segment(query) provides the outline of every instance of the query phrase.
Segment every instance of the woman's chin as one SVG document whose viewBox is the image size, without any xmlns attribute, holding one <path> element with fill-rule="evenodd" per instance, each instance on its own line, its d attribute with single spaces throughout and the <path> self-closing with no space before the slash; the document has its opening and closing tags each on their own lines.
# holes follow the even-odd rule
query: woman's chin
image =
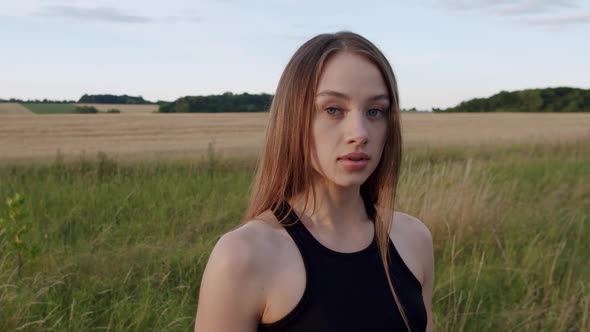
<svg viewBox="0 0 590 332">
<path fill-rule="evenodd" d="M 333 182 L 337 185 L 341 187 L 357 187 L 361 185 L 367 180 L 367 176 L 366 176 L 359 174 L 355 176 L 350 176 L 342 177 Z"/>
</svg>

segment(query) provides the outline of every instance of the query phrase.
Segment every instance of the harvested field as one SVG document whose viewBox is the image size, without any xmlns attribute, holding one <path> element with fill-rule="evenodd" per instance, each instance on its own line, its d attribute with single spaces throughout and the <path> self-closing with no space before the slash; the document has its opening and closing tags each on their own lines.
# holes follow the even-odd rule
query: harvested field
<svg viewBox="0 0 590 332">
<path fill-rule="evenodd" d="M 267 113 L 219 113 L 215 114 L 59 114 L 48 116 L 0 115 L 0 161 L 52 160 L 59 150 L 66 159 L 84 154 L 93 158 L 100 150 L 118 159 L 192 158 L 206 154 L 210 143 L 225 155 L 243 156 L 255 154 L 260 148 L 268 117 Z M 561 142 L 586 140 L 590 143 L 590 113 L 493 113 L 461 114 L 403 113 L 402 118 L 404 145 L 409 146 L 434 146 L 526 143 L 535 142 Z"/>
<path fill-rule="evenodd" d="M 584 139 L 590 141 L 590 113 L 451 113 L 447 114 L 435 113 L 403 113 L 402 118 L 402 136 L 406 144 L 413 145 L 431 145 L 494 144 L 561 142 L 567 142 Z"/>
<path fill-rule="evenodd" d="M 33 112 L 22 105 L 18 103 L 0 103 L 0 115 L 9 114 L 26 114 L 31 115 L 35 114 Z"/>
<path fill-rule="evenodd" d="M 118 104 L 102 104 L 84 103 L 74 104 L 80 106 L 90 106 L 94 107 L 100 111 L 107 111 L 111 109 L 117 109 L 121 111 L 121 113 L 140 113 L 138 114 L 152 113 L 158 110 L 159 105 L 140 105 Z"/>
</svg>

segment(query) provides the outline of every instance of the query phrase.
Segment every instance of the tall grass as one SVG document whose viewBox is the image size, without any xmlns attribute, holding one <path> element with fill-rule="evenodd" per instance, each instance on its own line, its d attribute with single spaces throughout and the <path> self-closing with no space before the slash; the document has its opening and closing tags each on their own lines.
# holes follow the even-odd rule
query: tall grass
<svg viewBox="0 0 590 332">
<path fill-rule="evenodd" d="M 52 164 L 6 165 L 0 168 L 0 196 L 1 200 L 17 192 L 24 196 L 26 215 L 35 226 L 26 240 L 41 246 L 40 254 L 24 267 L 19 278 L 9 253 L 0 245 L 0 331 L 23 330 L 187 331 L 193 327 L 201 275 L 210 251 L 220 235 L 235 226 L 243 214 L 256 160 L 219 159 L 211 152 L 206 160 L 123 164 L 101 154 L 94 160 L 82 158 L 74 163 L 57 158 Z M 397 210 L 417 216 L 428 225 L 435 239 L 436 276 L 433 306 L 436 331 L 585 331 L 590 329 L 590 254 L 586 248 L 590 233 L 590 143 L 578 142 L 569 144 L 445 149 L 415 148 L 405 152 Z M 7 214 L 5 206 L 0 204 L 0 217 Z"/>
<path fill-rule="evenodd" d="M 465 151 L 424 152 L 417 158 L 410 157 L 402 180 L 401 209 L 420 217 L 428 224 L 433 234 L 436 254 L 436 284 L 434 298 L 436 330 L 451 331 L 585 331 L 589 329 L 590 299 L 590 254 L 586 248 L 590 235 L 590 146 L 584 141 L 569 145 L 511 147 L 507 149 L 472 149 Z"/>
</svg>

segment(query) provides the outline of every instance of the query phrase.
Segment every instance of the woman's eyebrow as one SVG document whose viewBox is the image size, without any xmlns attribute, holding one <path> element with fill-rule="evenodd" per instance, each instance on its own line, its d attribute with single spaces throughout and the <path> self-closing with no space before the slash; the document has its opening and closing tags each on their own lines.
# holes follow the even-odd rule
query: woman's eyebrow
<svg viewBox="0 0 590 332">
<path fill-rule="evenodd" d="M 343 93 L 331 90 L 325 90 L 316 94 L 316 97 L 329 96 L 331 96 L 349 100 L 351 99 L 349 96 Z M 368 98 L 368 101 L 375 101 L 383 99 L 389 101 L 389 98 L 387 94 L 381 94 Z"/>
</svg>

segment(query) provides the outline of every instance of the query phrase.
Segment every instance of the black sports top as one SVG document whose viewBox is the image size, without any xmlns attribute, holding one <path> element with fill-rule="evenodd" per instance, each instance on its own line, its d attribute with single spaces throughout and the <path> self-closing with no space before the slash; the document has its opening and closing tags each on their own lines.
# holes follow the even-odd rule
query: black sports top
<svg viewBox="0 0 590 332">
<path fill-rule="evenodd" d="M 408 331 L 390 291 L 379 254 L 375 236 L 369 246 L 362 250 L 351 253 L 336 252 L 322 245 L 306 228 L 287 202 L 282 202 L 273 212 L 279 221 L 286 217 L 283 225 L 301 252 L 306 272 L 306 286 L 302 297 L 294 309 L 279 321 L 268 324 L 259 323 L 257 332 L 266 332 L 279 331 L 283 332 L 378 331 Z M 412 331 L 425 331 L 427 323 L 427 316 L 422 296 L 422 288 L 420 283 L 403 261 L 390 239 L 390 273 L 397 296 L 405 310 Z M 363 198 L 368 215 L 375 221 L 375 206 Z"/>
</svg>

